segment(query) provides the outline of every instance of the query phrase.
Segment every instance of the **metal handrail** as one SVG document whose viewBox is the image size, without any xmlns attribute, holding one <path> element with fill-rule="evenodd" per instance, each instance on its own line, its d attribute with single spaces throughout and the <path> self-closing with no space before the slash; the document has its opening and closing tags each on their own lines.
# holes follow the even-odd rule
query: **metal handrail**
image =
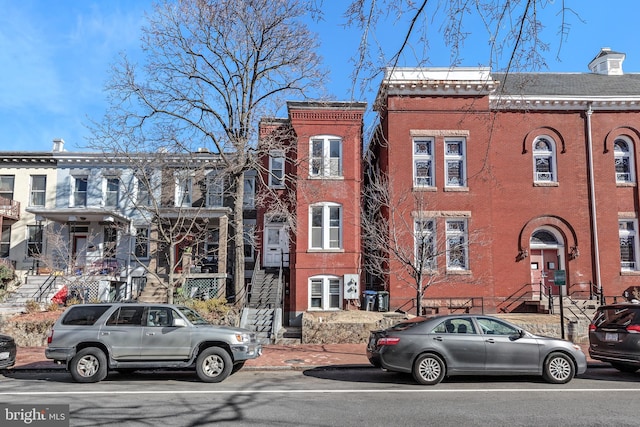
<svg viewBox="0 0 640 427">
<path fill-rule="evenodd" d="M 40 286 L 38 290 L 33 294 L 32 299 L 38 302 L 42 302 L 42 298 L 45 294 L 49 292 L 54 285 L 56 281 L 56 275 L 49 275 L 47 279 Z"/>
</svg>

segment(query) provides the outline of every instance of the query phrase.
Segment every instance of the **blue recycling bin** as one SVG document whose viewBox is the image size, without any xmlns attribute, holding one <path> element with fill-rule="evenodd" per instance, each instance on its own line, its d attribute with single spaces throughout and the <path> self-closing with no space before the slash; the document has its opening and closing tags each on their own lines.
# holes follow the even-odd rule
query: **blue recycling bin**
<svg viewBox="0 0 640 427">
<path fill-rule="evenodd" d="M 377 293 L 376 291 L 366 290 L 363 293 L 362 302 L 362 306 L 363 310 L 369 311 L 373 311 L 375 306 L 376 301 Z"/>
</svg>

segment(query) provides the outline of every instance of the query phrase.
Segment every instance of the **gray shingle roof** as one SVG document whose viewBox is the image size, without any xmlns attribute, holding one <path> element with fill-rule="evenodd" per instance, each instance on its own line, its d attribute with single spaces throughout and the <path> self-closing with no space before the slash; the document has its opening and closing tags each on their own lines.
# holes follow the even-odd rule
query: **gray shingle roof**
<svg viewBox="0 0 640 427">
<path fill-rule="evenodd" d="M 587 73 L 511 73 L 507 75 L 503 73 L 492 73 L 491 77 L 501 82 L 497 94 L 520 96 L 524 95 L 537 96 L 596 97 L 640 97 L 640 74 L 635 73 L 616 76 Z"/>
</svg>

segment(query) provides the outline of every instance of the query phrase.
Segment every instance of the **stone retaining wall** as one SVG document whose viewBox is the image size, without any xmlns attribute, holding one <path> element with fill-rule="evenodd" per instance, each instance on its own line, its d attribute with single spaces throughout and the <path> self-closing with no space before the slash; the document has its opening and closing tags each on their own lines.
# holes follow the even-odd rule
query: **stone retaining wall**
<svg viewBox="0 0 640 427">
<path fill-rule="evenodd" d="M 358 343 L 367 343 L 370 331 L 389 327 L 409 317 L 399 313 L 382 313 L 366 311 L 342 311 L 338 312 L 308 312 L 303 314 L 302 325 L 302 344 Z M 494 317 L 502 318 L 517 325 L 530 332 L 538 335 L 561 338 L 560 315 L 523 314 L 498 314 Z M 577 344 L 588 343 L 588 330 L 589 322 L 585 320 L 577 323 L 564 322 L 565 338 L 570 340 Z"/>
</svg>

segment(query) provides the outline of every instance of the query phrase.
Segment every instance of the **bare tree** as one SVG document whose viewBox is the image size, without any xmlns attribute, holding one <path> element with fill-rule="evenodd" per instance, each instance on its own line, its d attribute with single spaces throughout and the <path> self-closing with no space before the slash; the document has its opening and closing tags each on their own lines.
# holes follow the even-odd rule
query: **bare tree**
<svg viewBox="0 0 640 427">
<path fill-rule="evenodd" d="M 203 146 L 220 155 L 222 170 L 233 193 L 231 228 L 233 236 L 233 272 L 236 294 L 240 294 L 244 285 L 243 222 L 243 178 L 246 171 L 257 167 L 257 121 L 263 116 L 273 116 L 287 97 L 304 97 L 308 91 L 322 83 L 324 74 L 320 68 L 320 59 L 316 54 L 316 40 L 301 21 L 305 14 L 314 11 L 314 2 L 302 0 L 163 0 L 156 4 L 143 30 L 142 45 L 146 59 L 142 66 L 133 63 L 123 56 L 113 69 L 112 78 L 107 86 L 111 107 L 102 122 L 94 125 L 93 147 L 101 147 L 104 151 L 147 152 L 191 153 Z"/>
<path fill-rule="evenodd" d="M 574 10 L 568 7 L 563 0 L 554 1 L 544 0 L 352 0 L 345 12 L 347 25 L 361 30 L 361 37 L 352 75 L 354 86 L 359 82 L 362 88 L 368 87 L 372 80 L 377 79 L 384 68 L 402 66 L 424 66 L 430 63 L 431 42 L 441 41 L 450 49 L 450 66 L 460 65 L 465 59 L 463 55 L 465 42 L 470 38 L 487 41 L 487 57 L 483 64 L 504 72 L 523 70 L 532 71 L 546 68 L 545 54 L 550 50 L 550 42 L 543 38 L 544 27 L 553 26 L 557 28 L 556 35 L 559 39 L 557 57 L 570 30 L 569 16 L 580 19 Z M 378 35 L 378 30 L 383 26 L 393 25 L 400 28 L 397 44 L 390 50 L 383 47 L 381 41 L 386 40 Z M 471 32 L 471 22 L 481 31 Z M 546 12 L 544 21 L 542 15 L 546 8 Z"/>
<path fill-rule="evenodd" d="M 470 246 L 479 247 L 483 245 L 482 231 L 478 229 L 471 232 L 466 218 L 454 218 L 443 221 L 447 228 L 447 239 L 437 238 L 436 222 L 444 217 L 434 211 L 429 202 L 429 193 L 414 191 L 410 188 L 405 189 L 392 183 L 392 178 L 377 169 L 373 158 L 368 157 L 363 195 L 362 223 L 365 271 L 379 283 L 388 283 L 387 277 L 392 276 L 415 291 L 416 316 L 422 314 L 424 293 L 431 287 L 450 280 L 447 274 L 447 268 L 456 267 L 464 269 L 468 268 Z"/>
</svg>

